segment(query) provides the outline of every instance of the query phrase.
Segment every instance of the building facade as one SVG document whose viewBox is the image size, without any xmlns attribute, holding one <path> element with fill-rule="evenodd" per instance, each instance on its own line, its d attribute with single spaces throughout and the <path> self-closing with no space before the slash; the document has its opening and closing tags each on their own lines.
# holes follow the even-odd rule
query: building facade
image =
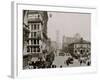
<svg viewBox="0 0 100 80">
<path fill-rule="evenodd" d="M 30 62 L 33 61 L 34 63 L 34 58 L 38 58 L 38 60 L 41 56 L 43 59 L 44 55 L 43 52 L 46 48 L 47 40 L 48 39 L 47 34 L 47 27 L 48 15 L 46 11 L 40 11 L 28 10 L 24 10 L 23 13 L 23 65 L 24 67 L 27 63 L 28 65 L 29 60 Z"/>
<path fill-rule="evenodd" d="M 71 37 L 63 36 L 62 47 L 62 48 L 64 52 L 68 52 L 68 45 L 79 40 L 80 40 L 80 36 L 79 38 L 75 37 Z"/>
<path fill-rule="evenodd" d="M 36 11 L 28 11 L 28 23 L 30 31 L 29 37 L 28 37 L 27 41 L 28 43 L 27 48 L 27 52 L 31 54 L 33 54 L 31 55 L 35 57 L 38 56 L 42 53 L 42 48 L 41 50 L 42 46 L 41 48 L 42 44 L 41 45 L 42 41 L 41 43 L 42 31 L 42 22 L 43 24 L 41 17 L 40 13 L 39 13 Z"/>
<path fill-rule="evenodd" d="M 76 58 L 81 58 L 90 57 L 91 53 L 91 43 L 88 41 L 82 39 L 84 38 L 82 38 L 78 41 L 74 42 L 70 44 L 69 45 L 68 47 L 70 54 Z"/>
</svg>

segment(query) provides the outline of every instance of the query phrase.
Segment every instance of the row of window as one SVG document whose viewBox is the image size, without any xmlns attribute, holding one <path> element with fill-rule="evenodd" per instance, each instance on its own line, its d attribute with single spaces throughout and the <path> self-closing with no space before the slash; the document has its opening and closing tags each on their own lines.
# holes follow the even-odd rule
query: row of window
<svg viewBox="0 0 100 80">
<path fill-rule="evenodd" d="M 40 48 L 38 47 L 27 47 L 27 52 L 40 52 Z"/>
<path fill-rule="evenodd" d="M 91 46 L 88 44 L 78 44 L 73 46 L 76 48 L 77 47 L 87 47 L 87 48 Z"/>
<path fill-rule="evenodd" d="M 31 38 L 32 38 L 37 36 L 37 32 L 31 32 Z"/>
<path fill-rule="evenodd" d="M 35 14 L 31 16 L 35 18 L 40 18 L 40 15 L 39 14 Z"/>
<path fill-rule="evenodd" d="M 35 19 L 40 18 L 40 14 L 36 14 L 32 15 L 34 14 L 29 14 L 28 17 L 30 19 Z"/>
<path fill-rule="evenodd" d="M 39 32 L 31 32 L 31 38 L 37 37 L 41 37 L 41 33 Z"/>
<path fill-rule="evenodd" d="M 41 32 L 37 31 L 39 32 L 31 32 L 30 36 L 29 34 L 30 33 L 25 33 L 24 31 L 23 35 L 23 38 L 28 38 L 29 36 L 32 38 L 40 38 L 41 36 Z"/>
<path fill-rule="evenodd" d="M 39 25 L 41 24 L 31 24 L 31 30 L 39 30 Z"/>
<path fill-rule="evenodd" d="M 89 52 L 89 50 L 75 50 L 75 53 L 79 52 L 83 53 L 84 52 Z"/>
<path fill-rule="evenodd" d="M 39 44 L 39 40 L 30 40 L 31 42 L 31 44 Z M 28 43 L 29 45 L 29 41 L 27 41 Z"/>
</svg>

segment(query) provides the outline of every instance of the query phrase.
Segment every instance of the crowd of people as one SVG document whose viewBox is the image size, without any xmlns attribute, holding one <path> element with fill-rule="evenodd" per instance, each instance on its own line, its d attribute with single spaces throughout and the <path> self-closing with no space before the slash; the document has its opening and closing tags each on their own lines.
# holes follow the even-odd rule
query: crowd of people
<svg viewBox="0 0 100 80">
<path fill-rule="evenodd" d="M 52 68 L 50 67 L 54 68 L 55 66 L 56 65 L 52 65 L 52 64 L 54 60 L 55 56 L 53 52 L 49 53 L 51 54 L 46 55 L 45 59 L 43 59 L 43 57 L 38 58 L 38 60 L 36 61 L 29 61 L 27 66 L 25 67 L 28 69 L 33 69 L 46 68 Z"/>
<path fill-rule="evenodd" d="M 53 52 L 47 55 L 46 56 L 45 60 L 44 60 L 41 58 L 40 58 L 36 61 L 35 62 L 33 61 L 30 62 L 27 67 L 29 69 L 34 69 L 47 68 L 55 68 L 60 67 L 60 68 L 64 67 L 61 65 L 57 66 L 56 64 L 53 64 L 53 62 L 55 59 L 55 54 Z M 80 65 L 80 67 L 83 63 L 84 64 L 88 66 L 90 66 L 91 65 L 90 56 L 85 56 L 87 57 L 79 57 L 76 59 L 77 61 Z M 70 64 L 75 64 L 74 61 L 75 63 L 74 59 L 75 61 L 75 56 L 74 58 L 71 54 L 70 56 L 67 56 L 67 58 L 64 62 L 64 63 L 66 66 L 70 66 Z"/>
</svg>

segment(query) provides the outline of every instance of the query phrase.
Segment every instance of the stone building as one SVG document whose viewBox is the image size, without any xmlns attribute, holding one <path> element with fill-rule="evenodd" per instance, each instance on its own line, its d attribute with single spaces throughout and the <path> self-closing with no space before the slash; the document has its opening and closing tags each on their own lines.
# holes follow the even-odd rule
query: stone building
<svg viewBox="0 0 100 80">
<path fill-rule="evenodd" d="M 47 34 L 47 27 L 48 15 L 46 11 L 40 11 L 28 10 L 24 10 L 23 13 L 23 66 L 27 65 L 29 61 L 33 61 L 34 63 L 34 58 L 39 58 L 44 56 L 43 52 L 46 48 L 47 40 L 48 39 Z"/>
<path fill-rule="evenodd" d="M 72 43 L 68 45 L 68 49 L 71 55 L 75 57 L 76 58 L 81 58 L 84 57 L 82 58 L 87 57 L 91 55 L 91 43 L 89 41 L 83 40 L 83 38 L 80 39 L 80 40 Z"/>
<path fill-rule="evenodd" d="M 75 37 L 71 37 L 63 36 L 62 46 L 62 50 L 65 52 L 68 52 L 68 45 L 79 40 L 80 40 L 80 36 L 78 39 L 75 35 Z"/>
</svg>

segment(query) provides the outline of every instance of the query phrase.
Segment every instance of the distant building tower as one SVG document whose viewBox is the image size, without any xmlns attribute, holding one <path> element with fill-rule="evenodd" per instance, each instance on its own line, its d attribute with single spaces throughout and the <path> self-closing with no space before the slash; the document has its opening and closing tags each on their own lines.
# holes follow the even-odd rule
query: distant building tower
<svg viewBox="0 0 100 80">
<path fill-rule="evenodd" d="M 62 48 L 64 49 L 61 49 L 65 52 L 66 52 L 70 51 L 68 49 L 68 45 L 81 39 L 80 34 L 79 35 L 78 33 L 73 36 L 75 37 L 68 37 L 64 35 L 63 37 L 62 44 Z"/>
<path fill-rule="evenodd" d="M 57 29 L 56 34 L 56 39 L 57 45 L 57 49 L 59 49 L 59 42 L 60 44 L 59 39 L 59 31 Z"/>
<path fill-rule="evenodd" d="M 81 39 L 81 35 L 78 33 L 77 32 L 74 36 L 74 38 L 79 39 Z"/>
<path fill-rule="evenodd" d="M 56 49 L 57 47 L 56 52 L 56 56 L 60 55 L 59 54 L 60 45 L 59 36 L 59 31 L 57 29 L 56 34 L 56 41 L 57 45 Z"/>
</svg>

